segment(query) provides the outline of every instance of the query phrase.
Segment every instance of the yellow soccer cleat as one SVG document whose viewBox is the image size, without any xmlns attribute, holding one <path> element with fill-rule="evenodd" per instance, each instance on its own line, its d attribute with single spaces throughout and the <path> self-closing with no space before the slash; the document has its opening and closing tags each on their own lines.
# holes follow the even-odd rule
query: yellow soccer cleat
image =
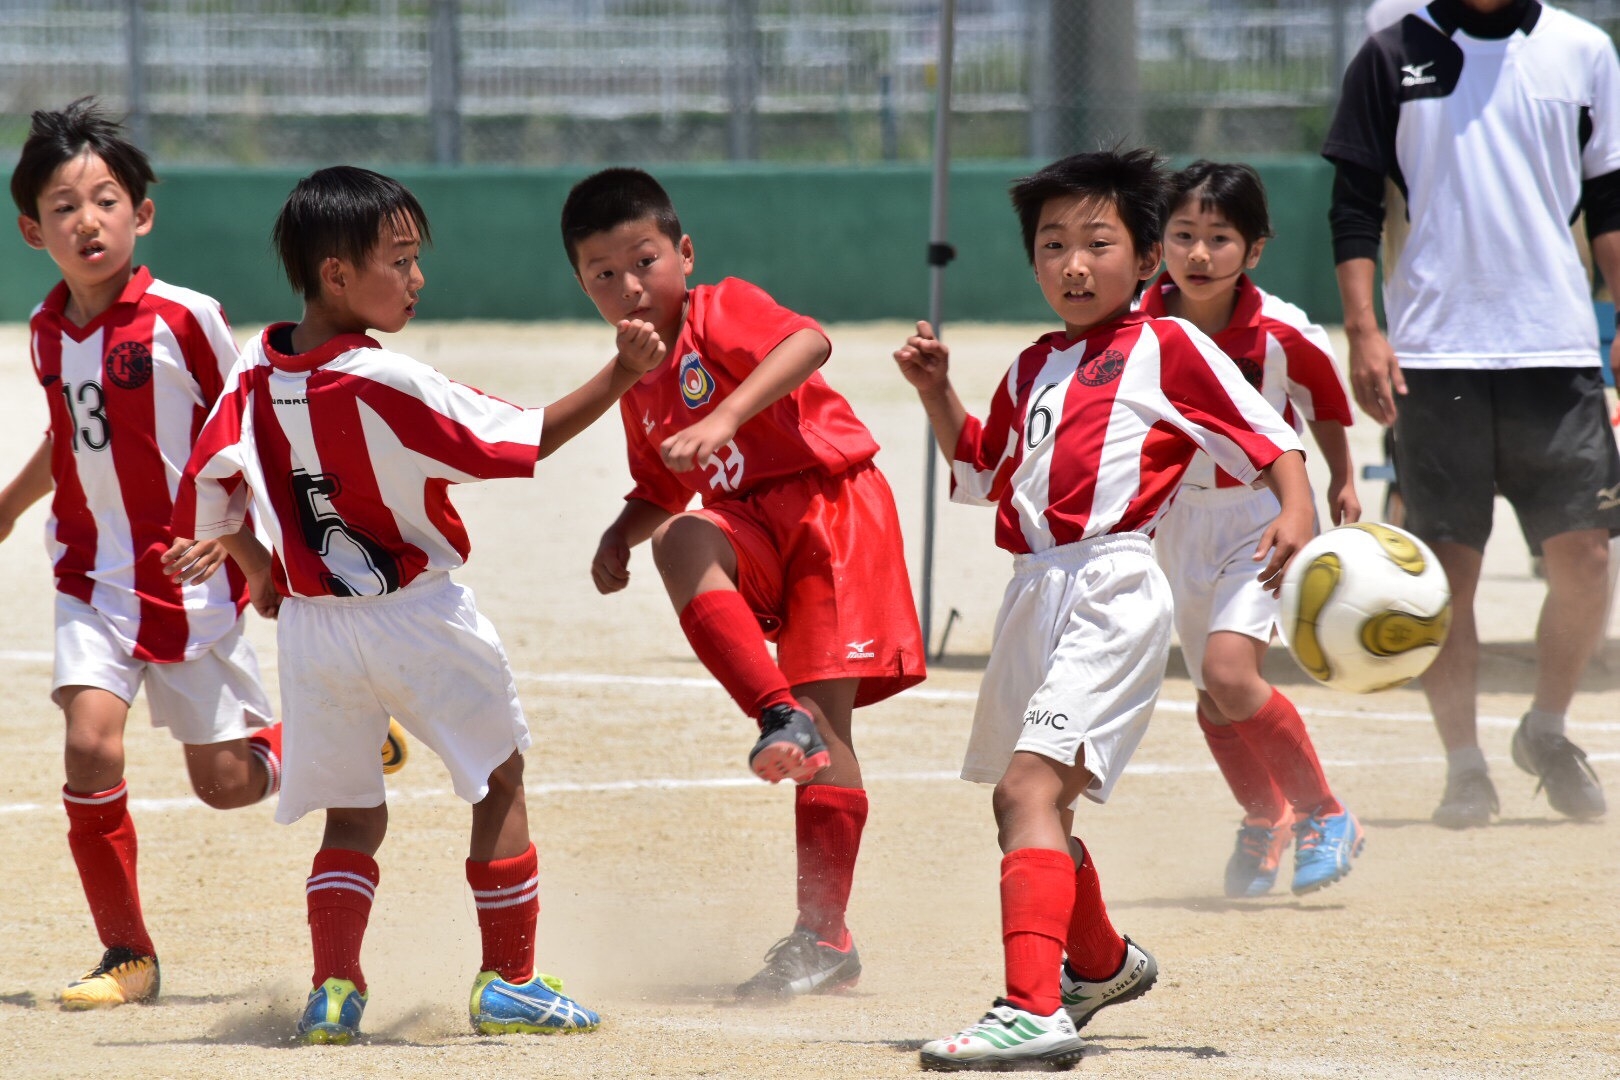
<svg viewBox="0 0 1620 1080">
<path fill-rule="evenodd" d="M 401 770 L 408 760 L 408 743 L 405 732 L 397 720 L 390 718 L 388 732 L 381 749 L 384 775 L 391 775 Z"/>
<path fill-rule="evenodd" d="M 66 1010 L 84 1010 L 155 1001 L 159 994 L 161 980 L 158 959 L 154 956 L 136 954 L 126 947 L 108 948 L 98 965 L 65 988 L 60 995 L 61 1007 Z"/>
</svg>

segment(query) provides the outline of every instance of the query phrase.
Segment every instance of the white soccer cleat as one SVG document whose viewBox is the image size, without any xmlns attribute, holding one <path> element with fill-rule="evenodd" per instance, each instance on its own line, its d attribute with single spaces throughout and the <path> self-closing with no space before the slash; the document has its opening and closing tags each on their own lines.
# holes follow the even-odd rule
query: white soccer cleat
<svg viewBox="0 0 1620 1080">
<path fill-rule="evenodd" d="M 1096 1012 L 1104 1007 L 1123 1003 L 1145 995 L 1155 983 L 1158 973 L 1157 963 L 1153 956 L 1125 937 L 1126 952 L 1118 972 L 1108 979 L 1096 982 L 1079 979 L 1071 973 L 1066 962 L 1061 965 L 1060 990 L 1062 1003 L 1077 1029 L 1084 1027 Z"/>
<path fill-rule="evenodd" d="M 955 1035 L 923 1044 L 919 1054 L 923 1070 L 956 1071 L 1069 1070 L 1079 1062 L 1083 1053 L 1083 1045 L 1069 1016 L 1062 1008 L 1050 1016 L 1040 1016 L 998 998 L 980 1021 Z"/>
</svg>

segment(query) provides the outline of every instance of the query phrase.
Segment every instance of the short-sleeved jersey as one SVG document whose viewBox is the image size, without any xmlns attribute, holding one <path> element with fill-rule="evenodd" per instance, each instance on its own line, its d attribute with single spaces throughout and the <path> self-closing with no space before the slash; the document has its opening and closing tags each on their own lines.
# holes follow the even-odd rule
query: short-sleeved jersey
<svg viewBox="0 0 1620 1080">
<path fill-rule="evenodd" d="M 1613 41 L 1597 27 L 1559 9 L 1531 1 L 1518 28 L 1500 40 L 1475 39 L 1457 25 L 1458 0 L 1440 0 L 1371 36 L 1351 62 L 1323 155 L 1389 175 L 1406 195 L 1411 232 L 1394 266 L 1386 268 L 1385 298 L 1391 347 L 1406 368 L 1493 368 L 1599 365 L 1598 337 L 1586 280 L 1569 228 L 1581 206 L 1582 182 L 1620 171 L 1620 64 Z"/>
<path fill-rule="evenodd" d="M 1019 356 L 994 394 L 986 421 L 969 416 L 953 453 L 952 500 L 998 507 L 996 542 L 1016 555 L 1036 552 L 1106 534 L 1152 531 L 1196 452 L 1203 450 L 1230 474 L 1250 483 L 1283 452 L 1301 449 L 1295 432 L 1206 336 L 1186 321 L 1131 313 L 1071 342 L 1063 331 L 1043 336 Z"/>
<path fill-rule="evenodd" d="M 1211 339 L 1236 364 L 1244 377 L 1298 434 L 1308 421 L 1332 421 L 1348 426 L 1354 421 L 1347 388 L 1325 329 L 1311 322 L 1301 309 L 1255 286 L 1245 273 L 1236 282 L 1237 300 L 1227 327 Z M 1197 454 L 1182 481 L 1184 485 L 1201 488 L 1243 486 L 1239 480 L 1215 465 L 1208 455 Z M 1167 316 L 1167 300 L 1178 288 L 1167 272 L 1145 291 L 1139 309 L 1154 318 Z"/>
<path fill-rule="evenodd" d="M 759 287 L 734 277 L 712 286 L 700 285 L 690 290 L 684 324 L 665 364 L 642 378 L 619 400 L 634 487 L 627 498 L 645 500 L 675 514 L 685 509 L 695 492 L 707 504 L 736 495 L 765 481 L 816 469 L 834 475 L 872 458 L 879 447 L 844 398 L 832 389 L 818 372 L 745 423 L 725 447 L 687 472 L 675 474 L 662 461 L 659 448 L 665 439 L 704 418 L 751 374 L 765 357 L 790 335 L 804 328 L 823 333 L 816 321 L 781 306 Z"/>
<path fill-rule="evenodd" d="M 494 478 L 533 476 L 539 455 L 543 410 L 522 408 L 448 379 L 427 365 L 387 350 L 365 335 L 342 335 L 307 353 L 290 355 L 290 324 L 278 324 L 247 346 L 188 462 L 176 507 L 175 533 L 182 536 L 214 537 L 237 531 L 249 502 L 273 544 L 273 582 L 289 596 L 379 596 L 399 590 L 426 572 L 463 566 L 470 549 L 465 529 L 448 497 L 449 484 Z"/>
<path fill-rule="evenodd" d="M 238 355 L 221 307 L 208 296 L 156 280 L 145 267 L 138 268 L 114 304 L 84 327 L 76 326 L 64 316 L 70 293 L 60 282 L 30 317 L 32 365 L 49 404 L 53 497 L 46 535 L 58 590 L 91 605 L 131 657 L 148 662 L 176 662 L 201 656 L 234 626 L 246 601 L 244 582 L 233 566 L 202 584 L 180 586 L 165 575 L 160 559 L 170 546 L 173 503 L 191 448 Z"/>
</svg>

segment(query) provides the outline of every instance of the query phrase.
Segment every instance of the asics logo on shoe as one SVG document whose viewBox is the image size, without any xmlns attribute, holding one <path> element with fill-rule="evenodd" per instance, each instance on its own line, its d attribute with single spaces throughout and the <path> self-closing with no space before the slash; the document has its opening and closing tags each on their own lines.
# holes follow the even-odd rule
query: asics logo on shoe
<svg viewBox="0 0 1620 1080">
<path fill-rule="evenodd" d="M 866 659 L 875 658 L 875 653 L 869 648 L 876 639 L 868 639 L 864 641 L 846 643 L 850 650 L 845 659 Z"/>
<path fill-rule="evenodd" d="M 572 1003 L 566 998 L 558 997 L 549 1002 L 543 1002 L 535 998 L 516 993 L 499 983 L 492 983 L 485 988 L 485 993 L 492 993 L 518 1003 L 536 1014 L 534 1018 L 536 1022 L 543 1023 L 555 1019 L 570 1023 L 583 1019 L 583 1015 L 574 1008 Z"/>
<path fill-rule="evenodd" d="M 1435 83 L 1437 79 L 1435 75 L 1427 74 L 1427 70 L 1433 66 L 1433 61 L 1421 64 L 1403 65 L 1401 69 L 1404 74 L 1400 84 L 1404 87 L 1410 87 Z"/>
</svg>

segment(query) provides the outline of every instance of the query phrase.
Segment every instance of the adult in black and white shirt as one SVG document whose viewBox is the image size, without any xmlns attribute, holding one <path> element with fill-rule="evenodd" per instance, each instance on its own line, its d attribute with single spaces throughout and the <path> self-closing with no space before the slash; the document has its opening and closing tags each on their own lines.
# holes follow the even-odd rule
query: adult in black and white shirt
<svg viewBox="0 0 1620 1080">
<path fill-rule="evenodd" d="M 1584 207 L 1595 260 L 1608 282 L 1620 282 L 1620 61 L 1610 38 L 1588 22 L 1534 0 L 1438 0 L 1370 37 L 1347 69 L 1341 101 L 1323 151 L 1336 167 L 1331 217 L 1356 399 L 1371 417 L 1396 429 L 1396 462 L 1411 529 L 1432 544 L 1451 581 L 1454 599 L 1452 633 L 1423 683 L 1449 760 L 1446 790 L 1434 819 L 1447 827 L 1482 826 L 1499 807 L 1476 733 L 1478 638 L 1473 608 L 1495 492 L 1509 498 L 1530 547 L 1543 553 L 1549 586 L 1537 633 L 1538 667 L 1535 696 L 1511 743 L 1514 762 L 1540 777 L 1555 810 L 1580 819 L 1603 814 L 1605 797 L 1582 751 L 1564 736 L 1564 717 L 1582 669 L 1603 635 L 1609 536 L 1620 532 L 1620 461 L 1606 417 L 1597 331 L 1587 282 L 1568 227 Z M 1372 303 L 1386 176 L 1406 195 L 1411 231 L 1398 259 L 1386 269 L 1387 338 L 1379 331 Z M 1620 368 L 1620 345 L 1609 362 Z"/>
</svg>

